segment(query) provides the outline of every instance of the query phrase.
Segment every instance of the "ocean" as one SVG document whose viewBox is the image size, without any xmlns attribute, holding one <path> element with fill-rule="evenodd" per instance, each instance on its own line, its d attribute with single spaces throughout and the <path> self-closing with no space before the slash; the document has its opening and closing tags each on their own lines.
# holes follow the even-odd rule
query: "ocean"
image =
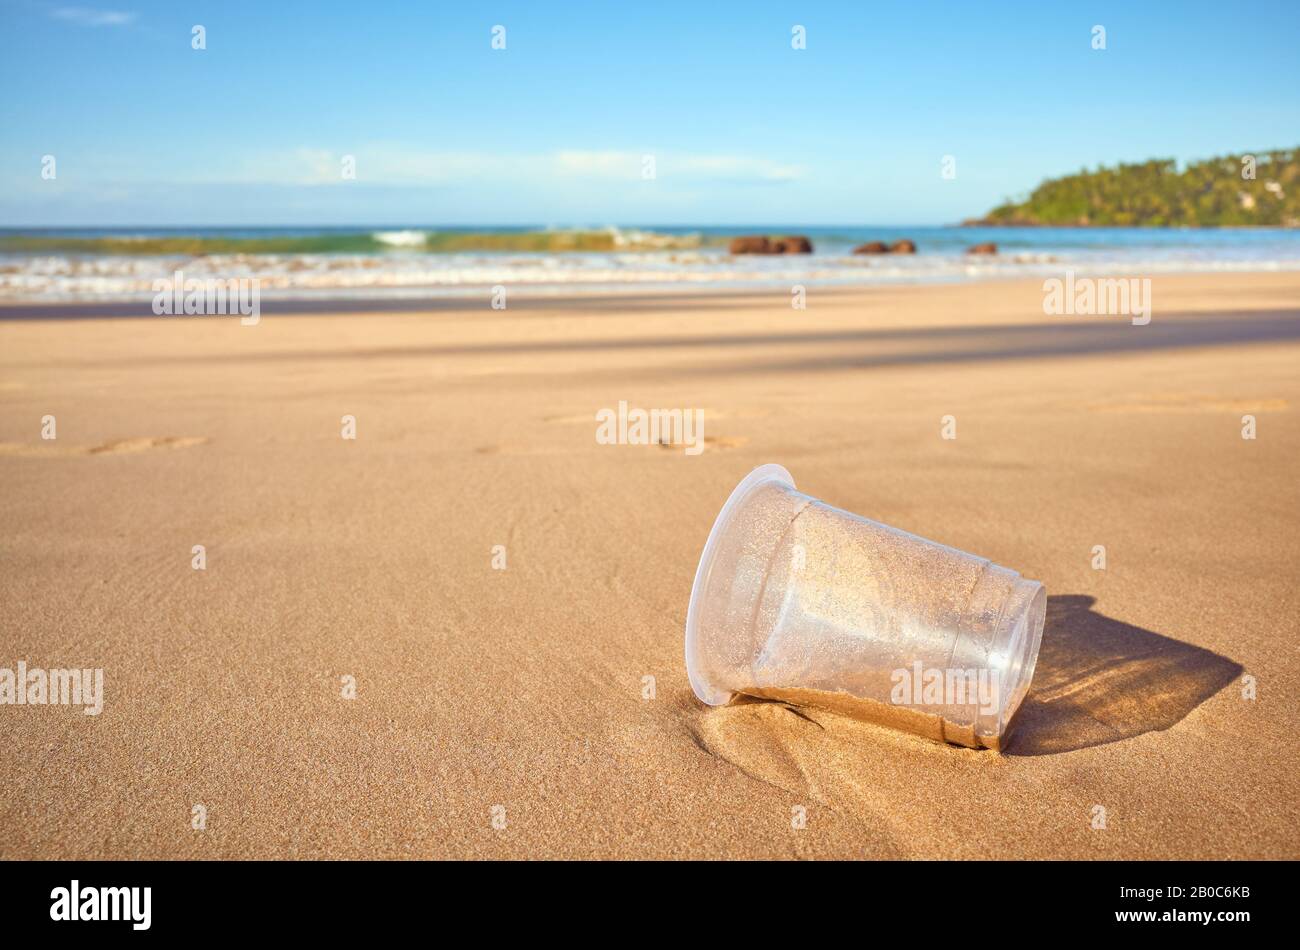
<svg viewBox="0 0 1300 950">
<path fill-rule="evenodd" d="M 485 295 L 496 285 L 531 295 L 720 289 L 753 290 L 825 287 L 1059 276 L 1066 270 L 1098 276 L 1144 277 L 1161 273 L 1300 270 L 1300 231 L 1257 229 L 902 227 L 780 227 L 776 228 L 600 227 L 435 228 L 396 226 L 355 228 L 220 228 L 0 229 L 0 304 L 150 300 L 154 281 L 182 271 L 187 279 L 257 278 L 263 296 L 270 299 L 405 298 Z M 807 235 L 815 246 L 812 255 L 731 256 L 726 247 L 734 235 Z M 916 242 L 917 254 L 853 255 L 852 248 L 868 241 L 894 242 L 905 238 Z M 985 241 L 998 244 L 997 256 L 968 256 L 966 248 Z"/>
</svg>

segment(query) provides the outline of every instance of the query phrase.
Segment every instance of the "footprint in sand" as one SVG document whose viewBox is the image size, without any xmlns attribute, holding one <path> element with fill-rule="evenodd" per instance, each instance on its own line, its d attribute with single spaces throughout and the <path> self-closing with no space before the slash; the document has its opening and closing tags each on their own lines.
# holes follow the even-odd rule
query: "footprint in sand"
<svg viewBox="0 0 1300 950">
<path fill-rule="evenodd" d="M 86 454 L 96 455 L 101 454 L 133 454 L 157 448 L 167 448 L 174 449 L 185 448 L 205 443 L 207 439 L 203 437 L 142 437 L 113 441 L 87 449 Z"/>
<path fill-rule="evenodd" d="M 477 446 L 473 450 L 476 455 L 499 455 L 542 454 L 542 450 L 531 450 L 524 448 L 512 447 L 496 444 Z M 721 437 L 705 436 L 704 441 L 705 449 L 717 451 L 732 449 L 745 445 L 750 441 L 747 437 Z M 655 444 L 661 449 L 667 450 L 682 451 L 683 447 L 682 443 L 661 441 Z M 0 445 L 0 452 L 4 449 Z"/>
<path fill-rule="evenodd" d="M 719 437 L 707 436 L 703 439 L 706 450 L 725 450 L 739 447 L 749 443 L 748 437 Z M 682 449 L 681 443 L 665 442 L 661 441 L 658 446 L 663 449 Z"/>
<path fill-rule="evenodd" d="M 0 456 L 34 458 L 73 457 L 136 454 L 157 449 L 179 449 L 204 444 L 210 441 L 205 437 L 188 437 L 167 436 L 163 437 L 140 437 L 111 441 L 92 446 L 61 446 L 54 442 L 44 444 L 0 443 Z"/>
<path fill-rule="evenodd" d="M 583 414 L 543 417 L 542 421 L 549 424 L 570 425 L 596 425 L 598 421 L 595 411 Z M 711 421 L 728 417 L 729 413 L 710 408 L 701 408 L 700 410 L 706 419 Z"/>
<path fill-rule="evenodd" d="M 594 425 L 598 422 L 595 413 L 585 414 L 543 417 L 543 422 L 548 424 L 567 425 Z M 706 450 L 726 450 L 743 446 L 749 442 L 748 437 L 721 437 L 705 436 L 704 443 Z M 766 410 L 755 410 L 738 413 L 730 413 L 710 408 L 703 408 L 700 410 L 707 421 L 714 421 L 736 415 L 757 417 L 769 414 Z M 661 440 L 658 444 L 661 449 L 678 450 L 682 448 L 681 444 Z M 475 450 L 481 454 L 493 454 L 500 451 L 500 447 L 487 446 Z"/>
</svg>

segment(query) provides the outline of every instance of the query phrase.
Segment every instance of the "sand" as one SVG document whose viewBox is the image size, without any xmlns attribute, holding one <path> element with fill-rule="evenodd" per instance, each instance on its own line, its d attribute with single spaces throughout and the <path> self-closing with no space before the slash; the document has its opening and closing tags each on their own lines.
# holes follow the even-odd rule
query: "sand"
<svg viewBox="0 0 1300 950">
<path fill-rule="evenodd" d="M 944 742 L 975 749 L 981 748 L 1001 751 L 1002 736 L 977 734 L 974 725 L 963 725 L 949 720 L 940 715 L 901 705 L 856 696 L 847 692 L 795 687 L 784 688 L 768 687 L 752 690 L 751 696 L 787 703 L 809 712 L 826 711 L 908 732 L 938 742 Z"/>
<path fill-rule="evenodd" d="M 7 858 L 535 857 L 1300 858 L 1297 580 L 1300 576 L 1300 274 L 1156 277 L 1152 324 L 1133 328 L 1121 317 L 1044 317 L 1039 282 L 811 293 L 807 311 L 791 311 L 787 295 L 470 309 L 417 313 L 265 315 L 257 328 L 218 318 L 0 321 L 0 666 L 104 668 L 104 711 L 96 717 L 66 706 L 0 706 L 0 856 Z M 688 688 L 681 637 L 696 561 L 718 507 L 745 472 L 768 460 L 786 465 L 802 489 L 843 508 L 986 557 L 1047 584 L 1049 614 L 1035 681 L 1003 754 L 946 745 L 815 709 L 758 701 L 706 709 Z M 642 408 L 704 408 L 706 448 L 597 444 L 595 412 L 623 401 Z M 45 414 L 57 417 L 57 441 L 39 438 Z M 957 439 L 940 439 L 942 416 L 955 415 Z M 356 416 L 357 439 L 340 438 L 342 416 Z M 1241 439 L 1244 414 L 1256 416 L 1258 438 Z M 206 545 L 206 570 L 191 569 L 196 544 Z M 1094 570 L 1094 545 L 1105 545 L 1106 570 Z"/>
</svg>

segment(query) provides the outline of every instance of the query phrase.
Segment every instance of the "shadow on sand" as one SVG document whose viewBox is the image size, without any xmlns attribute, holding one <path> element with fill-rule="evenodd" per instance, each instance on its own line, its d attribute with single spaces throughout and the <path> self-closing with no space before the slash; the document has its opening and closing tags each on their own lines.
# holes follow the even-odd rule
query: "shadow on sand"
<svg viewBox="0 0 1300 950">
<path fill-rule="evenodd" d="M 1105 616 L 1092 610 L 1096 598 L 1086 595 L 1049 596 L 1041 649 L 1031 688 L 1017 716 L 1006 754 L 1014 755 L 1050 755 L 1118 741 L 1152 731 L 1168 729 L 1242 673 L 1244 667 L 1217 654 Z"/>
</svg>

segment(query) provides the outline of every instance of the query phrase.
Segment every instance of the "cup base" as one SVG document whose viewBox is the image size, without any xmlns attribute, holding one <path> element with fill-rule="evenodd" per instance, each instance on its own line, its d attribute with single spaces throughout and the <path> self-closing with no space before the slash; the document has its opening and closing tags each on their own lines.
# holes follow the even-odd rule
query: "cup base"
<svg viewBox="0 0 1300 950">
<path fill-rule="evenodd" d="M 1041 582 L 1018 578 L 1012 588 L 1000 625 L 1004 632 L 998 641 L 1002 646 L 1000 651 L 1006 662 L 1001 682 L 1007 696 L 995 715 L 976 728 L 981 742 L 993 741 L 1004 746 L 1015 717 L 1027 693 L 1034 674 L 1041 643 L 1046 611 L 1046 590 Z"/>
</svg>

